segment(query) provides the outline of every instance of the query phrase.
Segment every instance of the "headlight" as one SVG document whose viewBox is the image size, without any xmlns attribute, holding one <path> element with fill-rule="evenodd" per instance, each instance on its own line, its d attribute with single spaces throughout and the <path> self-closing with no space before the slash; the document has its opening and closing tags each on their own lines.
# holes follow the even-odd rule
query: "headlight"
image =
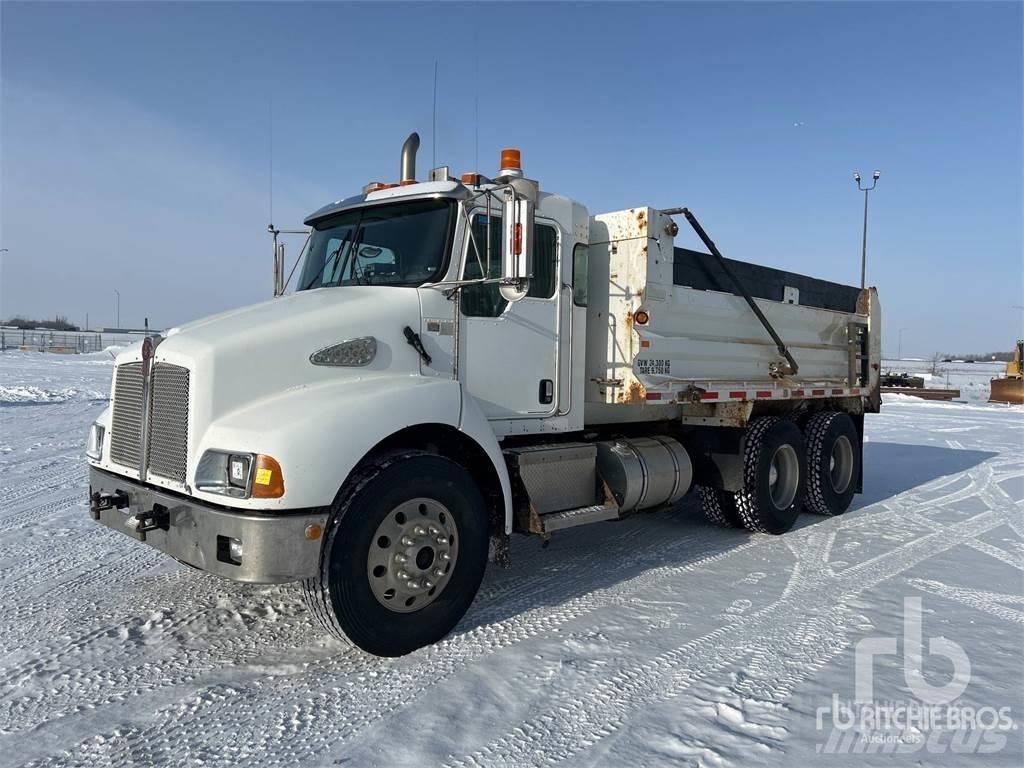
<svg viewBox="0 0 1024 768">
<path fill-rule="evenodd" d="M 196 469 L 195 486 L 198 490 L 240 498 L 280 498 L 284 493 L 283 475 L 279 463 L 271 457 L 262 454 L 238 453 L 216 450 L 208 450 L 203 454 Z"/>
<path fill-rule="evenodd" d="M 310 357 L 310 362 L 315 365 L 334 366 L 346 366 L 359 367 L 368 365 L 375 357 L 377 349 L 377 343 L 375 338 L 370 336 L 347 340 L 321 349 L 313 353 Z"/>
<path fill-rule="evenodd" d="M 100 460 L 102 456 L 103 447 L 105 435 L 105 428 L 98 423 L 94 422 L 90 427 L 88 435 L 86 450 L 86 455 L 95 460 Z"/>
<path fill-rule="evenodd" d="M 253 455 L 209 450 L 204 453 L 197 467 L 195 481 L 196 489 L 245 499 L 249 494 L 250 478 Z"/>
</svg>

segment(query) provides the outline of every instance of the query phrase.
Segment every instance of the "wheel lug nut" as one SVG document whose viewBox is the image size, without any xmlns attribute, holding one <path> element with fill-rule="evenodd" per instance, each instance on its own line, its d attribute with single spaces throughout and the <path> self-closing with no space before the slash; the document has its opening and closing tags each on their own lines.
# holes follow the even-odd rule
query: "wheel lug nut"
<svg viewBox="0 0 1024 768">
<path fill-rule="evenodd" d="M 409 580 L 409 574 L 403 570 L 399 570 L 395 576 L 400 580 Z"/>
<path fill-rule="evenodd" d="M 439 553 L 438 554 L 438 559 L 442 561 L 447 561 L 451 558 L 447 552 L 441 552 Z"/>
<path fill-rule="evenodd" d="M 435 536 L 440 533 L 439 529 L 436 526 L 432 525 L 429 528 L 429 532 L 431 535 L 435 535 Z"/>
<path fill-rule="evenodd" d="M 396 553 L 393 560 L 397 563 L 402 564 L 406 563 L 408 559 L 406 555 L 400 553 Z"/>
<path fill-rule="evenodd" d="M 426 534 L 426 529 L 422 526 L 418 525 L 413 528 L 413 533 L 417 536 L 422 536 Z"/>
<path fill-rule="evenodd" d="M 444 575 L 444 570 L 439 568 L 433 571 L 433 572 L 436 577 L 440 577 Z"/>
<path fill-rule="evenodd" d="M 415 579 L 410 579 L 407 583 L 407 587 L 411 589 L 416 589 L 419 585 L 417 580 Z"/>
<path fill-rule="evenodd" d="M 447 538 L 443 536 L 437 536 L 435 540 L 436 544 L 442 545 L 447 543 Z"/>
<path fill-rule="evenodd" d="M 423 579 L 422 586 L 427 589 L 429 589 L 433 587 L 433 583 L 427 579 Z"/>
<path fill-rule="evenodd" d="M 399 542 L 404 546 L 413 546 L 415 542 L 411 538 L 407 536 L 403 536 Z"/>
</svg>

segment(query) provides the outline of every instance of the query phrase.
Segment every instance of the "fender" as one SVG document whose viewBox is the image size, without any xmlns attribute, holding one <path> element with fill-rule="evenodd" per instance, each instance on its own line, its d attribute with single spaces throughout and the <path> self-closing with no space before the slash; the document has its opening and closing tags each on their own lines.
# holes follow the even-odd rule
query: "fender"
<svg viewBox="0 0 1024 768">
<path fill-rule="evenodd" d="M 289 389 L 250 403 L 214 421 L 201 437 L 188 465 L 190 481 L 200 457 L 208 449 L 260 453 L 272 456 L 281 464 L 286 493 L 279 499 L 234 499 L 193 489 L 192 494 L 197 498 L 236 508 L 282 511 L 331 505 L 344 480 L 371 449 L 390 435 L 417 424 L 438 423 L 454 427 L 472 439 L 485 451 L 499 478 L 504 499 L 506 532 L 510 532 L 512 508 L 509 476 L 497 439 L 474 398 L 455 380 L 406 375 L 343 379 Z"/>
<path fill-rule="evenodd" d="M 511 485 L 507 465 L 497 439 L 491 426 L 475 398 L 459 383 L 462 395 L 462 412 L 458 429 L 472 439 L 482 448 L 489 458 L 494 468 L 500 483 L 503 497 L 505 515 L 504 528 L 506 534 L 511 534 L 513 511 L 511 493 Z"/>
</svg>

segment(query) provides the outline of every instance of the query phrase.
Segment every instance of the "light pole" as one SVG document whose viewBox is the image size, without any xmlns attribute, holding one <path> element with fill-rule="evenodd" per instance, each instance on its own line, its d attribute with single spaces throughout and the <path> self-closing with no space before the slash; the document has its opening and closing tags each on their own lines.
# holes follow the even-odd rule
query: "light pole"
<svg viewBox="0 0 1024 768">
<path fill-rule="evenodd" d="M 902 335 L 905 330 L 909 330 L 909 328 L 900 328 L 898 334 L 898 358 L 896 359 L 902 360 Z"/>
<path fill-rule="evenodd" d="M 2 272 L 3 260 L 4 259 L 0 258 L 0 294 L 2 294 L 2 286 L 3 282 L 2 277 Z M 0 248 L 0 254 L 6 253 L 10 250 L 7 248 Z M 2 312 L 0 312 L 0 320 L 4 319 L 3 318 Z M 2 305 L 2 295 L 0 295 L 0 305 Z"/>
<path fill-rule="evenodd" d="M 120 294 L 118 290 L 114 289 L 116 297 L 116 327 L 120 328 L 119 312 Z"/>
<path fill-rule="evenodd" d="M 866 284 L 866 243 L 868 212 L 868 193 L 874 189 L 880 176 L 880 171 L 876 170 L 872 174 L 873 182 L 870 187 L 863 187 L 861 183 L 861 177 L 858 171 L 854 171 L 853 176 L 859 190 L 864 192 L 864 213 L 863 226 L 862 249 L 861 288 L 865 288 Z"/>
</svg>

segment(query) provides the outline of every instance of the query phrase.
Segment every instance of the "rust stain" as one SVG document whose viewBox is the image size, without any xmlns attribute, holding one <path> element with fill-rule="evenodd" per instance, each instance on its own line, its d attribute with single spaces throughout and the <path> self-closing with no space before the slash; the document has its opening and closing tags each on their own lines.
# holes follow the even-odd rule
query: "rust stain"
<svg viewBox="0 0 1024 768">
<path fill-rule="evenodd" d="M 636 218 L 638 227 L 641 232 L 646 231 L 647 224 L 646 215 L 646 210 L 641 208 L 636 214 Z"/>
<path fill-rule="evenodd" d="M 646 390 L 640 382 L 634 380 L 629 386 L 627 391 L 620 392 L 617 397 L 619 403 L 628 404 L 646 403 Z"/>
<path fill-rule="evenodd" d="M 634 314 L 632 310 L 628 310 L 624 318 L 624 323 L 626 327 L 627 331 L 632 331 L 634 323 Z"/>
</svg>

